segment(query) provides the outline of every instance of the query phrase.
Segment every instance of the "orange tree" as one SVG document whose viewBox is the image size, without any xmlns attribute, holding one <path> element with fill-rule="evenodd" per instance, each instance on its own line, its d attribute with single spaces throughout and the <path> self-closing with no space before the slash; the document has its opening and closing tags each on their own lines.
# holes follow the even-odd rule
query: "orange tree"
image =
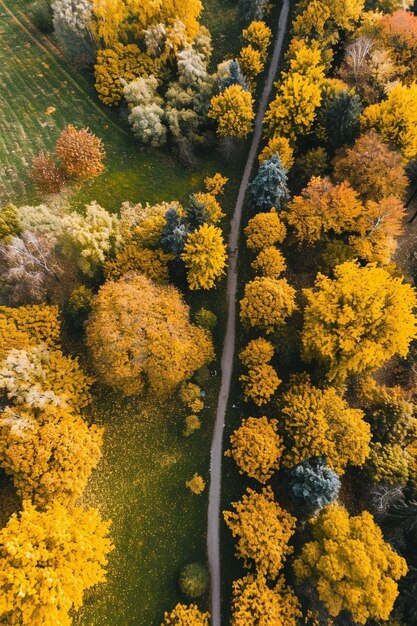
<svg viewBox="0 0 417 626">
<path fill-rule="evenodd" d="M 189 323 L 189 310 L 177 289 L 171 286 L 153 284 L 145 276 L 130 274 L 117 281 L 109 281 L 103 285 L 93 303 L 93 309 L 87 324 L 87 343 L 91 351 L 95 367 L 103 382 L 130 396 L 141 392 L 146 384 L 158 395 L 167 395 L 197 370 L 213 358 L 213 346 L 208 332 Z"/>
</svg>

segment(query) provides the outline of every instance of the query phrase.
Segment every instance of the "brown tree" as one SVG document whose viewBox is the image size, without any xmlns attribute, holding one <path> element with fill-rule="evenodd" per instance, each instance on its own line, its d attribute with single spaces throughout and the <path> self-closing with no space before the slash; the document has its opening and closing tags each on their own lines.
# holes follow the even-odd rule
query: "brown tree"
<svg viewBox="0 0 417 626">
<path fill-rule="evenodd" d="M 80 179 L 93 177 L 97 176 L 103 172 L 105 168 L 103 162 L 106 155 L 102 140 L 85 128 L 78 130 L 72 125 L 68 125 L 62 132 L 60 137 L 56 145 L 56 154 L 62 164 L 64 172 L 67 176 Z"/>
</svg>

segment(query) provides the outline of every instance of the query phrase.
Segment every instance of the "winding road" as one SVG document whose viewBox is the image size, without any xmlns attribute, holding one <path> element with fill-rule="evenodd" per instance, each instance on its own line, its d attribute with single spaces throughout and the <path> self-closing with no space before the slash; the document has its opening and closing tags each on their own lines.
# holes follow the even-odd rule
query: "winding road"
<svg viewBox="0 0 417 626">
<path fill-rule="evenodd" d="M 238 255 L 238 245 L 243 206 L 251 174 L 258 151 L 262 135 L 262 124 L 280 61 L 283 43 L 286 32 L 289 10 L 289 0 L 284 0 L 279 17 L 278 30 L 268 74 L 260 102 L 255 122 L 253 138 L 242 178 L 231 224 L 231 229 L 229 241 L 229 250 L 236 250 L 230 257 L 227 275 L 227 323 L 221 363 L 221 383 L 211 450 L 210 471 L 211 476 L 209 493 L 207 543 L 208 561 L 211 580 L 211 620 L 212 626 L 221 626 L 221 573 L 220 542 L 221 484 L 223 449 L 223 432 L 229 396 L 235 349 L 236 331 L 236 306 Z"/>
</svg>

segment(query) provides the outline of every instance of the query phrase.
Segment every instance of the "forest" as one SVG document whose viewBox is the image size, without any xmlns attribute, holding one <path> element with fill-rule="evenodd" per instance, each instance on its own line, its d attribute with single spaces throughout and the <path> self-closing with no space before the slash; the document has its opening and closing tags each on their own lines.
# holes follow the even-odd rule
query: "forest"
<svg viewBox="0 0 417 626">
<path fill-rule="evenodd" d="M 0 0 L 2 102 L 0 117 L 0 625 L 15 626 L 417 626 L 417 252 L 417 6 L 409 0 Z"/>
</svg>

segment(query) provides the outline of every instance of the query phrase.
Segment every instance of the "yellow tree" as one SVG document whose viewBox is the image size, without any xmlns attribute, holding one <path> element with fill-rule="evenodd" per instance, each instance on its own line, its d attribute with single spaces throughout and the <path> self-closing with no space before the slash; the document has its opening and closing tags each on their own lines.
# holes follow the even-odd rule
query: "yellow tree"
<svg viewBox="0 0 417 626">
<path fill-rule="evenodd" d="M 274 353 L 274 347 L 272 343 L 262 337 L 250 341 L 246 347 L 239 353 L 239 358 L 243 365 L 249 368 L 262 364 L 268 363 L 272 360 Z"/>
<path fill-rule="evenodd" d="M 56 501 L 43 511 L 38 511 L 30 502 L 25 502 L 19 515 L 13 514 L 5 527 L 0 530 L 0 616 L 6 619 L 8 624 L 28 626 L 69 626 L 73 623 L 69 612 L 80 608 L 83 603 L 84 592 L 97 584 L 105 581 L 105 569 L 108 553 L 114 548 L 108 536 L 110 523 L 102 520 L 98 511 L 94 509 L 86 510 L 77 507 L 70 512 Z"/>
<path fill-rule="evenodd" d="M 272 579 L 277 578 L 287 556 L 292 553 L 293 548 L 287 544 L 294 532 L 296 520 L 274 500 L 274 496 L 271 487 L 264 487 L 260 493 L 247 489 L 241 500 L 232 504 L 233 511 L 224 511 L 224 518 L 234 537 L 238 537 L 236 556 L 244 559 L 244 567 L 249 567 L 254 563 L 258 573 Z"/>
<path fill-rule="evenodd" d="M 0 387 L 16 404 L 26 404 L 36 407 L 41 407 L 50 402 L 58 406 L 77 411 L 91 403 L 90 387 L 93 380 L 82 371 L 76 358 L 65 356 L 61 350 L 49 350 L 45 344 L 40 344 L 23 350 L 11 349 L 0 366 Z"/>
<path fill-rule="evenodd" d="M 250 44 L 241 49 L 238 59 L 239 64 L 242 71 L 245 76 L 249 81 L 252 86 L 256 77 L 262 72 L 264 65 L 262 58 L 261 52 Z"/>
<path fill-rule="evenodd" d="M 93 303 L 93 309 L 87 324 L 87 343 L 91 351 L 95 367 L 103 382 L 129 395 L 140 393 L 146 384 L 155 394 L 163 396 L 169 394 L 182 382 L 187 379 L 197 370 L 213 358 L 213 347 L 209 333 L 200 327 L 192 325 L 189 320 L 189 309 L 183 301 L 179 292 L 173 286 L 155 285 L 144 276 L 131 274 L 117 281 L 109 281 L 102 286 Z"/>
<path fill-rule="evenodd" d="M 242 35 L 244 40 L 260 52 L 263 64 L 266 61 L 268 49 L 271 41 L 272 34 L 271 30 L 264 21 L 255 21 L 257 20 L 251 22 L 247 28 L 243 30 Z"/>
<path fill-rule="evenodd" d="M 274 134 L 269 140 L 268 143 L 258 156 L 260 164 L 269 159 L 277 153 L 284 168 L 288 170 L 293 166 L 295 160 L 294 155 L 294 151 L 288 139 Z"/>
<path fill-rule="evenodd" d="M 278 279 L 266 277 L 259 277 L 246 284 L 244 296 L 240 303 L 240 317 L 243 323 L 252 327 L 258 327 L 266 331 L 267 334 L 273 332 L 275 328 L 283 325 L 287 317 L 297 310 L 295 299 L 296 292 L 294 288 L 290 286 L 286 279 Z"/>
<path fill-rule="evenodd" d="M 253 366 L 249 368 L 246 374 L 242 374 L 239 379 L 243 386 L 244 398 L 246 402 L 252 401 L 257 406 L 261 406 L 267 403 L 271 398 L 282 381 L 279 378 L 274 368 L 270 364 L 262 363 Z"/>
<path fill-rule="evenodd" d="M 239 85 L 231 85 L 222 92 L 211 99 L 210 108 L 207 116 L 217 121 L 217 134 L 222 137 L 231 137 L 239 139 L 244 139 L 251 132 L 253 120 L 255 116 L 253 108 L 253 99 L 250 92 L 246 91 Z"/>
<path fill-rule="evenodd" d="M 283 577 L 279 578 L 273 588 L 269 587 L 264 576 L 249 574 L 233 583 L 232 617 L 231 626 L 297 626 L 302 615 L 300 606 L 296 596 L 291 588 L 287 587 Z"/>
<path fill-rule="evenodd" d="M 273 474 L 279 467 L 280 459 L 283 453 L 283 442 L 281 437 L 277 433 L 277 420 L 268 420 L 268 418 L 264 416 L 259 418 L 250 417 L 243 420 L 241 426 L 231 435 L 230 440 L 232 446 L 231 450 L 226 451 L 225 456 L 233 457 L 239 468 L 240 473 L 246 473 L 249 477 L 254 478 L 263 484 L 266 483 Z"/>
<path fill-rule="evenodd" d="M 286 453 L 283 460 L 284 464 L 290 467 L 316 456 L 325 455 L 328 465 L 339 474 L 343 474 L 345 467 L 349 464 L 361 466 L 365 463 L 370 451 L 369 445 L 371 437 L 371 432 L 369 424 L 363 420 L 364 414 L 360 409 L 352 409 L 334 388 L 319 389 L 313 386 L 307 376 L 292 380 L 291 388 L 283 395 L 282 416 L 280 423 L 279 432 L 283 435 L 286 442 Z"/>
<path fill-rule="evenodd" d="M 186 605 L 178 603 L 174 609 L 169 613 L 166 612 L 164 616 L 164 621 L 160 626 L 209 626 L 209 613 L 204 613 L 200 611 L 196 605 Z"/>
<path fill-rule="evenodd" d="M 331 617 L 336 617 L 343 611 L 348 611 L 356 623 L 365 625 L 370 619 L 381 620 L 388 620 L 398 593 L 397 581 L 407 573 L 407 563 L 384 540 L 382 533 L 371 514 L 366 511 L 359 515 L 350 517 L 346 509 L 334 503 L 322 510 L 319 515 L 311 521 L 313 540 L 304 545 L 300 556 L 294 561 L 294 569 L 298 580 L 315 584 L 320 599 L 326 607 Z"/>
<path fill-rule="evenodd" d="M 43 506 L 55 500 L 67 506 L 72 505 L 82 495 L 91 472 L 100 460 L 103 429 L 96 426 L 89 427 L 78 415 L 70 413 L 66 409 L 49 404 L 40 409 L 26 406 L 7 407 L 0 416 L 0 465 L 12 477 L 18 493 L 24 499 L 29 499 L 38 505 Z"/>
<path fill-rule="evenodd" d="M 187 278 L 190 289 L 194 290 L 199 289 L 210 289 L 214 287 L 217 280 L 225 273 L 224 269 L 226 266 L 226 248 L 220 228 L 205 223 L 188 235 L 184 248 L 184 252 L 181 256 L 185 264 L 187 271 Z"/>
<path fill-rule="evenodd" d="M 12 307 L 0 306 L 0 358 L 3 359 L 6 355 L 8 350 L 12 348 L 21 349 L 41 343 L 44 343 L 51 347 L 56 346 L 59 341 L 60 335 L 60 323 L 58 318 L 59 312 L 57 305 L 51 306 L 44 304 L 36 304 L 17 307 Z"/>
<path fill-rule="evenodd" d="M 252 262 L 251 266 L 255 271 L 263 276 L 274 278 L 278 278 L 286 269 L 286 262 L 284 257 L 278 249 L 272 246 L 270 246 L 260 251 L 256 259 Z"/>
<path fill-rule="evenodd" d="M 397 82 L 390 90 L 386 99 L 379 103 L 368 106 L 361 115 L 361 124 L 364 129 L 376 129 L 385 141 L 392 142 L 397 145 L 406 161 L 410 161 L 417 156 L 417 83 L 413 83 L 409 86 L 403 85 Z"/>
<path fill-rule="evenodd" d="M 257 213 L 254 217 L 250 219 L 246 228 L 245 227 L 246 244 L 249 249 L 258 251 L 278 243 L 282 243 L 286 235 L 286 230 L 285 226 L 279 217 L 275 208 L 268 212 L 263 212 Z"/>
<path fill-rule="evenodd" d="M 307 303 L 304 314 L 304 324 L 302 335 L 304 355 L 307 360 L 318 359 L 328 367 L 330 379 L 343 378 L 348 374 L 375 370 L 396 354 L 406 357 L 411 340 L 416 336 L 416 319 L 413 313 L 417 301 L 415 291 L 409 284 L 405 284 L 402 278 L 391 276 L 387 271 L 372 264 L 361 268 L 357 262 L 351 261 L 337 266 L 334 271 L 334 280 L 318 273 L 314 288 L 304 290 Z"/>
<path fill-rule="evenodd" d="M 308 134 L 310 131 L 316 116 L 316 112 L 321 103 L 321 90 L 319 85 L 315 83 L 307 76 L 294 72 L 283 78 L 283 82 L 280 84 L 276 98 L 272 101 L 264 118 L 270 134 L 275 134 L 282 135 L 295 142 L 298 136 L 304 134 Z"/>
</svg>

